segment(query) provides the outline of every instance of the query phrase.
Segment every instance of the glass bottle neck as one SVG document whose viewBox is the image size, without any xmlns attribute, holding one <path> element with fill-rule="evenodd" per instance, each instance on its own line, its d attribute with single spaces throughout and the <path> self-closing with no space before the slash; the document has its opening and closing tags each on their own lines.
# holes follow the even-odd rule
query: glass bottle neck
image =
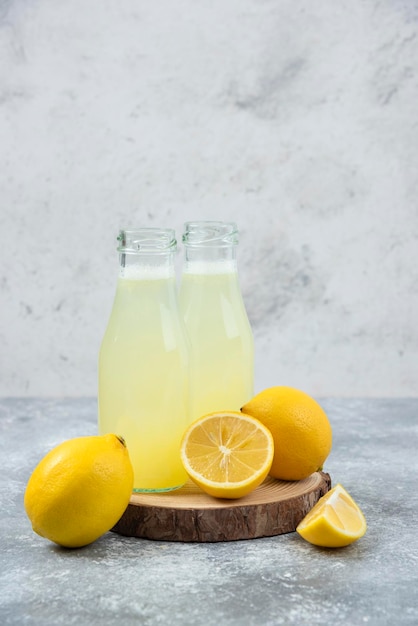
<svg viewBox="0 0 418 626">
<path fill-rule="evenodd" d="M 169 229 L 142 228 L 135 230 L 121 230 L 118 238 L 119 244 L 118 248 L 119 256 L 119 277 L 124 279 L 141 280 L 163 279 L 175 277 L 174 258 L 176 247 L 176 241 L 173 230 Z"/>
<path fill-rule="evenodd" d="M 203 273 L 215 273 L 236 272 L 237 268 L 236 255 L 237 257 L 238 231 L 235 223 L 229 222 L 207 221 L 199 222 L 186 222 L 184 232 L 182 239 L 185 251 L 184 256 L 184 272 Z"/>
</svg>

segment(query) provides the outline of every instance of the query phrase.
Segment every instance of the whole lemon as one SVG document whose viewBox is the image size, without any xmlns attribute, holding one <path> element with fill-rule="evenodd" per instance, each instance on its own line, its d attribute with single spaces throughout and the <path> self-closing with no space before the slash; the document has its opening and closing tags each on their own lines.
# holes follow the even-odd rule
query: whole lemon
<svg viewBox="0 0 418 626">
<path fill-rule="evenodd" d="M 113 434 L 100 436 L 90 436 L 71 439 L 60 444 L 47 453 L 37 466 L 29 478 L 24 497 L 24 507 L 36 533 L 62 546 L 72 548 L 84 546 L 94 541 L 113 527 L 120 518 L 128 505 L 133 487 L 133 470 L 124 439 Z"/>
<path fill-rule="evenodd" d="M 304 479 L 312 473 L 321 469 L 331 450 L 332 444 L 332 430 L 327 416 L 322 408 L 312 397 L 300 390 L 284 386 L 278 386 L 266 389 L 255 396 L 241 409 L 242 412 L 256 418 L 264 424 L 272 433 L 274 442 L 274 456 L 270 474 L 274 478 L 290 481 Z"/>
</svg>

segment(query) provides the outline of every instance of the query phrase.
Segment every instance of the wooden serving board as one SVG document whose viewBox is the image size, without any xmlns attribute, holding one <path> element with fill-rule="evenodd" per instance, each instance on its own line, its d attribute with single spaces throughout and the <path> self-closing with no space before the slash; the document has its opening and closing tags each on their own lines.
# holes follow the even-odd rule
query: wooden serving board
<svg viewBox="0 0 418 626">
<path fill-rule="evenodd" d="M 180 489 L 166 493 L 144 494 L 134 493 L 124 514 L 112 530 L 122 535 L 157 540 L 191 542 L 216 542 L 248 539 L 278 535 L 295 531 L 296 527 L 318 500 L 322 496 L 331 488 L 331 479 L 328 473 L 316 472 L 304 480 L 292 482 L 280 481 L 269 477 L 255 490 L 245 497 L 235 500 L 216 499 L 208 495 L 190 481 Z"/>
</svg>

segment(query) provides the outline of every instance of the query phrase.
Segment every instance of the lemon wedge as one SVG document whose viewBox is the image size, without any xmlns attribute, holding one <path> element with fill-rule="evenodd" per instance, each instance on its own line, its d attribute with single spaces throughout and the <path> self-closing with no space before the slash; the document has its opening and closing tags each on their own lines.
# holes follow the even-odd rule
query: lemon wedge
<svg viewBox="0 0 418 626">
<path fill-rule="evenodd" d="M 349 545 L 363 536 L 367 529 L 365 517 L 358 506 L 341 484 L 337 485 L 322 497 L 299 524 L 296 530 L 304 539 L 315 545 L 325 547 L 343 547 Z"/>
</svg>

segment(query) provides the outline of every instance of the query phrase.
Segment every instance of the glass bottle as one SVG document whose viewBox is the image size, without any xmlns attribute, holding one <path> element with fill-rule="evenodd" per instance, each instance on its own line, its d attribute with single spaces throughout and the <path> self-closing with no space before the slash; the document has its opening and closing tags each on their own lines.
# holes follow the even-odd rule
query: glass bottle
<svg viewBox="0 0 418 626">
<path fill-rule="evenodd" d="M 240 290 L 237 269 L 238 230 L 235 223 L 215 221 L 187 222 L 184 227 L 183 240 L 185 254 L 179 294 L 180 309 L 184 318 L 190 342 L 193 366 L 191 374 L 191 416 L 194 420 L 207 413 L 222 410 L 238 410 L 253 396 L 254 360 L 253 336 Z"/>
<path fill-rule="evenodd" d="M 122 230 L 118 236 L 120 265 L 116 293 L 108 325 L 100 348 L 98 401 L 100 434 L 111 432 L 122 435 L 126 442 L 134 469 L 134 490 L 141 492 L 168 491 L 182 486 L 187 478 L 180 459 L 180 440 L 189 421 L 189 359 L 187 338 L 178 305 L 174 264 L 174 255 L 177 244 L 173 229 L 142 228 L 137 230 Z"/>
</svg>

